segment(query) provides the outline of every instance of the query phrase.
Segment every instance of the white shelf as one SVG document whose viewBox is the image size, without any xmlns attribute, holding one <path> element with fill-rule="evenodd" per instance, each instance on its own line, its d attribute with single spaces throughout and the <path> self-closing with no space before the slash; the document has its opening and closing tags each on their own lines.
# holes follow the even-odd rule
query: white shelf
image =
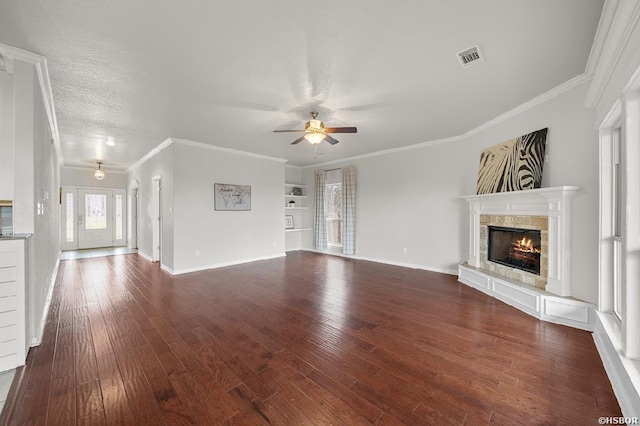
<svg viewBox="0 0 640 426">
<path fill-rule="evenodd" d="M 306 207 L 285 207 L 285 210 L 305 210 L 308 208 Z"/>
<path fill-rule="evenodd" d="M 301 184 L 289 183 L 285 183 L 285 186 L 292 187 L 301 187 L 306 188 L 307 186 L 308 185 Z"/>
<path fill-rule="evenodd" d="M 301 195 L 293 195 L 285 194 L 285 198 L 298 198 L 302 199 L 307 198 L 307 196 Z"/>
<path fill-rule="evenodd" d="M 285 229 L 285 232 L 292 232 L 307 231 L 311 231 L 311 228 L 294 228 L 292 229 Z"/>
</svg>

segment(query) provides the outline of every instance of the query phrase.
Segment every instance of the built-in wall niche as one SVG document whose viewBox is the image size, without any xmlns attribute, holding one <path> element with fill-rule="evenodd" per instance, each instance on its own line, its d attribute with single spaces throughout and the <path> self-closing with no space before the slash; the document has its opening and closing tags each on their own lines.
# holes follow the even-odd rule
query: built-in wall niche
<svg viewBox="0 0 640 426">
<path fill-rule="evenodd" d="M 541 230 L 534 230 L 492 226 L 488 226 L 488 245 L 487 252 L 488 260 L 490 261 L 538 275 L 540 275 L 542 246 L 541 245 Z"/>
<path fill-rule="evenodd" d="M 307 185 L 296 183 L 285 183 L 284 186 L 285 191 L 284 195 L 285 211 L 285 251 L 298 250 L 302 247 L 302 233 L 311 231 L 311 227 L 305 222 L 305 216 L 301 213 L 308 209 L 307 203 L 308 199 L 306 194 L 307 190 Z"/>
</svg>

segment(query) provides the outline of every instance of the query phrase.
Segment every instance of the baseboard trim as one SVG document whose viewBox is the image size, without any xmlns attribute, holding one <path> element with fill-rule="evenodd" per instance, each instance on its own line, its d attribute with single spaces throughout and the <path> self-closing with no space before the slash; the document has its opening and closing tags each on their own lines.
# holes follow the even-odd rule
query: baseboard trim
<svg viewBox="0 0 640 426">
<path fill-rule="evenodd" d="M 614 342 L 611 337 L 613 333 L 609 330 L 607 316 L 611 314 L 597 312 L 593 336 L 594 341 L 615 394 L 618 401 L 624 417 L 631 417 L 640 418 L 640 362 L 630 360 L 622 355 L 620 348 Z"/>
<path fill-rule="evenodd" d="M 484 293 L 541 320 L 568 326 L 588 331 L 593 331 L 595 322 L 595 305 L 567 297 L 558 296 L 536 288 L 515 283 L 463 263 L 459 265 L 458 281 Z"/>
<path fill-rule="evenodd" d="M 300 249 L 300 251 L 307 251 L 322 254 L 336 256 L 353 259 L 385 264 L 395 266 L 404 267 L 412 269 L 416 269 L 452 275 L 456 276 L 458 274 L 458 270 L 437 268 L 424 265 L 401 262 L 355 255 L 347 255 L 340 253 L 328 251 L 321 251 L 313 249 Z"/>
<path fill-rule="evenodd" d="M 138 254 L 146 260 L 152 262 L 152 257 L 144 252 L 142 250 L 138 249 Z"/>
<path fill-rule="evenodd" d="M 171 274 L 172 275 L 176 275 L 172 268 L 169 267 L 162 263 L 161 262 L 160 268 L 161 266 L 161 269 Z"/>
<path fill-rule="evenodd" d="M 178 275 L 195 272 L 211 269 L 215 269 L 230 266 L 253 262 L 278 258 L 285 257 L 287 253 L 284 252 L 273 255 L 251 258 L 241 259 L 213 264 L 194 267 L 188 268 L 184 268 L 173 270 L 161 264 L 161 268 L 165 270 L 173 275 Z"/>
<path fill-rule="evenodd" d="M 44 331 L 52 299 L 53 292 L 57 278 L 60 262 L 59 256 L 57 256 L 56 263 L 50 281 L 46 299 L 43 308 L 42 317 L 37 331 L 35 336 L 30 336 L 30 346 L 32 347 L 40 345 Z"/>
</svg>

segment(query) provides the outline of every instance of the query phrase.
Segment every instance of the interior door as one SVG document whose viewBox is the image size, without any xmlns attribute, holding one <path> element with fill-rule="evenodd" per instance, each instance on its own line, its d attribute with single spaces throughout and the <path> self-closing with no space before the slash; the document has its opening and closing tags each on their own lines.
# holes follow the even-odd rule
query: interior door
<svg viewBox="0 0 640 426">
<path fill-rule="evenodd" d="M 113 227 L 113 209 L 112 204 L 113 200 L 112 191 L 108 190 L 88 189 L 79 189 L 77 202 L 78 208 L 77 220 L 78 236 L 78 248 L 82 249 L 104 247 L 109 247 L 114 245 L 112 225 Z"/>
</svg>

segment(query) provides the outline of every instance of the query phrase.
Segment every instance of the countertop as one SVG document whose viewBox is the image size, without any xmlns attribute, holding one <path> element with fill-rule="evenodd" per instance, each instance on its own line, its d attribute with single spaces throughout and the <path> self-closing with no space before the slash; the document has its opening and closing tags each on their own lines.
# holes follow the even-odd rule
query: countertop
<svg viewBox="0 0 640 426">
<path fill-rule="evenodd" d="M 19 234 L 4 235 L 0 235 L 0 241 L 5 240 L 22 240 L 30 238 L 33 234 L 29 233 L 17 233 Z"/>
</svg>

